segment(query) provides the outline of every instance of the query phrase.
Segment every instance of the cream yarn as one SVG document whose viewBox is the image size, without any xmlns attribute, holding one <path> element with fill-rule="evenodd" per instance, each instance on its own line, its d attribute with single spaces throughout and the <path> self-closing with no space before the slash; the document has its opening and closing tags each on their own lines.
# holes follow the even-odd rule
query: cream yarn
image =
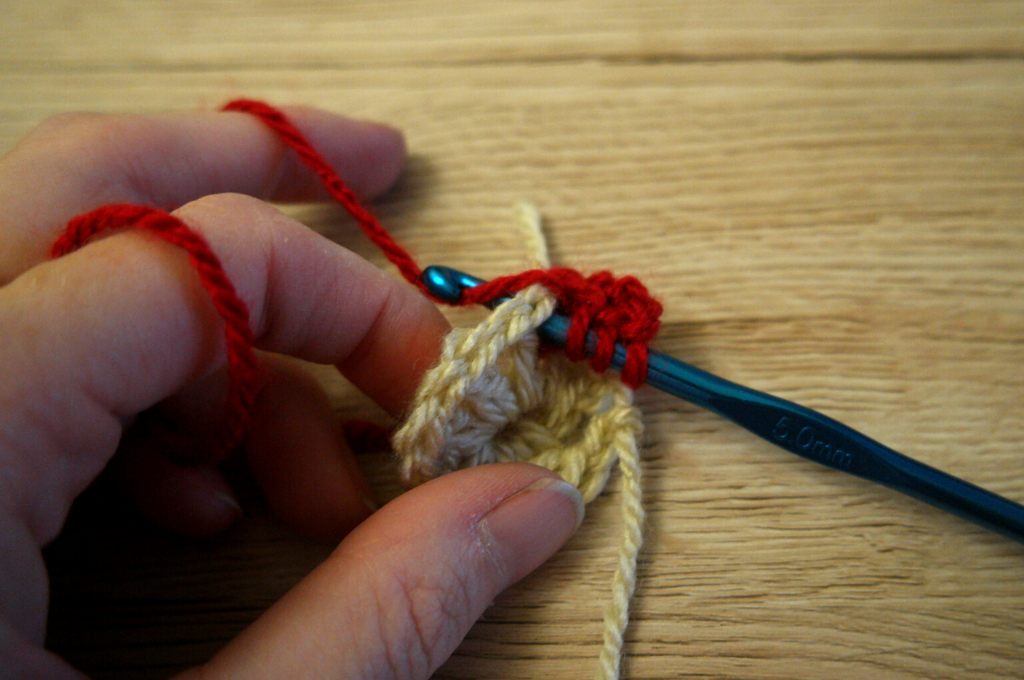
<svg viewBox="0 0 1024 680">
<path fill-rule="evenodd" d="M 601 493 L 617 460 L 622 476 L 622 528 L 611 598 L 604 613 L 604 640 L 596 676 L 600 680 L 617 679 L 630 599 L 635 586 L 636 561 L 642 538 L 642 513 L 638 441 L 642 429 L 639 411 L 632 404 L 632 391 L 615 378 L 597 375 L 586 365 L 572 363 L 559 352 L 539 356 L 536 330 L 555 310 L 556 298 L 542 286 L 532 286 L 498 307 L 484 322 L 473 328 L 453 330 L 444 341 L 439 363 L 428 372 L 418 390 L 407 418 L 393 436 L 393 447 L 398 456 L 400 474 L 405 482 L 415 484 L 457 469 L 490 462 L 529 462 L 549 468 L 577 487 L 588 503 Z M 546 247 L 536 209 L 524 204 L 516 207 L 534 258 L 547 267 Z"/>
</svg>

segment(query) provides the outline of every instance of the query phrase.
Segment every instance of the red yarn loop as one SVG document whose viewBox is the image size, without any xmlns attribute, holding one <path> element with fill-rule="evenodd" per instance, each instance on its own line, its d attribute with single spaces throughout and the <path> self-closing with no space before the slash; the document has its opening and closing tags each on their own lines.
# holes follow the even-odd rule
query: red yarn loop
<svg viewBox="0 0 1024 680">
<path fill-rule="evenodd" d="M 600 272 L 587 277 L 570 268 L 555 268 L 548 270 L 531 270 L 514 276 L 504 277 L 465 291 L 459 304 L 482 303 L 514 293 L 532 284 L 543 284 L 557 296 L 563 312 L 572 318 L 566 350 L 567 356 L 576 361 L 586 359 L 586 338 L 591 331 L 597 339 L 590 364 L 596 372 L 603 372 L 608 368 L 614 354 L 615 342 L 621 342 L 628 353 L 619 377 L 631 388 L 637 389 L 646 380 L 648 351 L 647 346 L 659 329 L 662 307 L 636 278 L 629 276 L 617 279 L 607 272 Z M 276 132 L 322 180 L 329 193 L 352 215 L 366 235 L 377 245 L 408 281 L 430 296 L 421 279 L 422 271 L 410 254 L 396 242 L 373 215 L 366 210 L 329 164 L 282 112 L 264 103 L 250 100 L 237 100 L 227 104 L 223 110 L 246 112 L 259 118 Z"/>
<path fill-rule="evenodd" d="M 229 382 L 224 430 L 213 454 L 216 459 L 222 459 L 238 445 L 250 420 L 250 414 L 261 384 L 261 376 L 257 359 L 252 347 L 254 341 L 246 305 L 238 296 L 219 260 L 203 237 L 178 218 L 156 208 L 124 204 L 113 204 L 101 207 L 71 220 L 60 237 L 51 248 L 50 258 L 58 258 L 78 249 L 103 232 L 127 228 L 141 229 L 185 250 L 204 287 L 208 292 L 218 313 L 224 321 Z"/>
<path fill-rule="evenodd" d="M 483 303 L 510 295 L 534 284 L 543 285 L 557 297 L 561 309 L 571 320 L 565 350 L 569 358 L 577 362 L 586 358 L 588 333 L 592 333 L 595 341 L 589 365 L 599 374 L 610 366 L 617 342 L 621 342 L 626 350 L 626 359 L 620 374 L 621 380 L 635 390 L 646 380 L 647 371 L 648 345 L 659 329 L 662 305 L 651 297 L 645 286 L 633 276 L 617 278 L 605 270 L 586 277 L 574 269 L 558 267 L 544 270 L 531 270 L 513 276 L 501 277 L 464 291 L 460 304 Z"/>
</svg>

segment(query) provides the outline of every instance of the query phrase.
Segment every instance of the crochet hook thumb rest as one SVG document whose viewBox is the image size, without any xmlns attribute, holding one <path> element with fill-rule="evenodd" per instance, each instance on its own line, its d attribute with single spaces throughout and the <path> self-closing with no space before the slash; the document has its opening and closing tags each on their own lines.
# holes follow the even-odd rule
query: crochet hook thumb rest
<svg viewBox="0 0 1024 680">
<path fill-rule="evenodd" d="M 768 441 L 790 452 L 830 467 L 877 482 L 1024 543 L 1024 506 L 905 456 L 827 416 L 789 401 L 733 383 L 652 349 L 649 354 L 647 384 L 723 416 Z M 457 303 L 464 289 L 484 283 L 481 279 L 447 267 L 431 266 L 424 271 L 422 280 L 426 288 L 439 299 Z M 541 340 L 564 347 L 570 323 L 567 317 L 555 314 L 537 330 Z M 626 359 L 625 349 L 617 344 L 612 362 L 612 368 L 620 370 Z M 588 352 L 593 350 L 597 340 L 590 334 L 587 341 Z M 493 307 L 508 299 L 503 297 L 488 304 Z"/>
</svg>

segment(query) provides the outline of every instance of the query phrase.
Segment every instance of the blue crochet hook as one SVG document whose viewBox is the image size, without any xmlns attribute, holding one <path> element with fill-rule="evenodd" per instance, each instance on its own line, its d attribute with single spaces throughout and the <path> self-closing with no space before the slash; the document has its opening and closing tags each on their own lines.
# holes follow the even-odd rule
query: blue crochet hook
<svg viewBox="0 0 1024 680">
<path fill-rule="evenodd" d="M 827 416 L 789 401 L 733 383 L 652 349 L 649 353 L 647 384 L 725 417 L 764 439 L 790 452 L 832 468 L 874 481 L 921 500 L 1018 541 L 1024 543 L 1024 506 L 905 456 Z M 485 281 L 448 267 L 432 266 L 423 271 L 422 281 L 428 290 L 443 301 L 458 302 L 463 291 Z M 565 346 L 570 320 L 557 312 L 536 330 L 543 341 L 559 346 Z M 626 359 L 625 348 L 617 344 L 611 366 L 620 371 Z M 587 351 L 592 352 L 597 343 L 592 333 L 587 340 Z M 508 298 L 504 298 L 487 304 L 493 308 Z"/>
</svg>

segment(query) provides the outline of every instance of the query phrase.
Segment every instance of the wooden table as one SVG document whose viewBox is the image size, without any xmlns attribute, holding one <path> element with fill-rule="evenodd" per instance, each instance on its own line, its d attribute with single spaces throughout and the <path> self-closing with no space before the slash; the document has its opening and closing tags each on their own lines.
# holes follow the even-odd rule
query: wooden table
<svg viewBox="0 0 1024 680">
<path fill-rule="evenodd" d="M 391 122 L 406 130 L 412 159 L 402 184 L 375 207 L 385 223 L 424 263 L 441 262 L 487 277 L 521 270 L 526 258 L 510 215 L 514 201 L 529 199 L 543 212 L 557 263 L 639 275 L 667 306 L 658 347 L 718 374 L 817 408 L 912 456 L 1021 502 L 1024 493 L 1024 2 L 939 0 L 622 2 L 618 1 L 311 3 L 295 10 L 289 2 L 143 3 L 12 0 L 0 15 L 0 147 L 7 148 L 47 115 L 77 109 L 117 112 L 210 108 L 236 96 L 312 105 Z M 644 388 L 647 531 L 623 675 L 629 678 L 1018 678 L 1024 676 L 1024 547 L 881 487 L 799 459 L 702 410 Z M 221 542 L 198 543 L 155 532 L 109 495 L 93 493 L 77 506 L 65 533 L 48 552 L 54 583 L 50 645 L 97 678 L 158 678 L 208 657 L 325 556 L 331 547 L 305 542 L 280 526 L 251 493 L 249 518 Z M 577 535 L 548 565 L 500 597 L 437 678 L 580 678 L 592 674 L 619 531 L 615 477 Z M 374 261 L 383 261 L 334 207 L 307 207 L 292 212 Z M 344 417 L 377 413 L 329 371 L 320 369 Z M 367 460 L 386 495 L 391 476 L 385 463 Z"/>
</svg>

